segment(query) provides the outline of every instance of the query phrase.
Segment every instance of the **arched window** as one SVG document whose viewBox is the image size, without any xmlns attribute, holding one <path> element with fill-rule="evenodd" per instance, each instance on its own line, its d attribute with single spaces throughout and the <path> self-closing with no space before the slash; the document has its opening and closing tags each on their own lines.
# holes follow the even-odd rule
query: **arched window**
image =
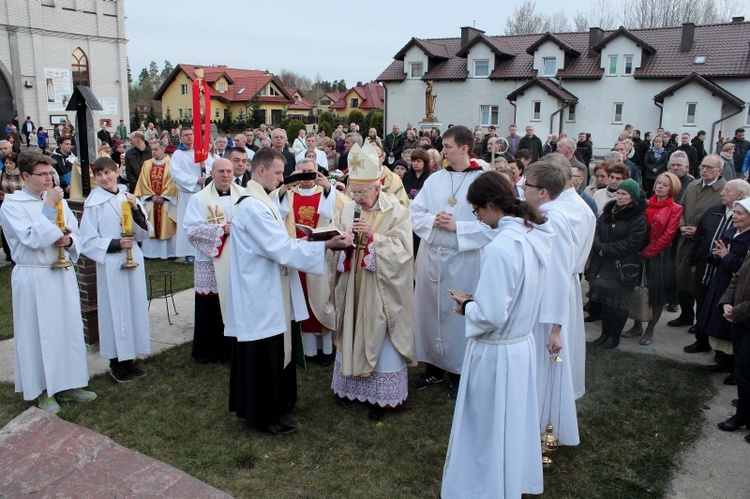
<svg viewBox="0 0 750 499">
<path fill-rule="evenodd" d="M 89 71 L 88 60 L 81 48 L 76 48 L 71 56 L 71 66 L 73 85 L 79 85 L 90 86 Z"/>
</svg>

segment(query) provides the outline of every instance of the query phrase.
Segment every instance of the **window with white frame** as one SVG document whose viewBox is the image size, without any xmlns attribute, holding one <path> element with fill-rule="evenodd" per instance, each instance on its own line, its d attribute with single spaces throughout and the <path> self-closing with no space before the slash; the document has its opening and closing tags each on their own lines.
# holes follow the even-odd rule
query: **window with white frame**
<svg viewBox="0 0 750 499">
<path fill-rule="evenodd" d="M 547 76 L 551 77 L 556 75 L 556 57 L 547 57 L 543 59 L 543 76 Z"/>
<path fill-rule="evenodd" d="M 188 85 L 186 84 L 181 84 L 181 95 L 187 95 L 188 93 Z"/>
<path fill-rule="evenodd" d="M 541 101 L 532 101 L 532 121 L 540 121 L 541 115 Z"/>
<path fill-rule="evenodd" d="M 424 73 L 424 67 L 423 62 L 411 62 L 409 65 L 409 77 L 414 79 L 418 79 L 422 77 Z"/>
<path fill-rule="evenodd" d="M 633 73 L 633 55 L 625 55 L 624 58 L 623 74 L 626 75 L 632 75 Z"/>
<path fill-rule="evenodd" d="M 178 111 L 178 115 L 179 119 L 183 119 L 184 117 L 183 109 L 181 108 L 179 108 Z"/>
<path fill-rule="evenodd" d="M 474 61 L 474 77 L 485 77 L 489 76 L 489 59 L 479 59 Z"/>
<path fill-rule="evenodd" d="M 617 75 L 618 67 L 617 69 L 618 56 L 616 55 L 610 55 L 608 58 L 607 76 L 613 76 Z"/>
<path fill-rule="evenodd" d="M 576 120 L 576 103 L 572 103 L 568 105 L 567 121 L 570 122 L 575 122 Z"/>
<path fill-rule="evenodd" d="M 226 91 L 226 83 L 224 82 L 219 82 L 218 85 L 218 90 L 221 94 L 222 93 Z"/>
<path fill-rule="evenodd" d="M 686 112 L 685 125 L 695 125 L 696 112 L 697 108 L 697 103 L 693 102 L 687 104 L 686 108 Z"/>
<path fill-rule="evenodd" d="M 193 118 L 193 110 L 192 108 L 188 108 L 187 111 L 187 118 L 190 120 L 194 119 Z"/>
<path fill-rule="evenodd" d="M 615 104 L 614 102 L 613 117 L 613 122 L 614 124 L 618 124 L 622 123 L 623 119 L 623 103 L 621 102 L 616 102 Z"/>
<path fill-rule="evenodd" d="M 499 105 L 480 105 L 480 122 L 482 126 L 488 126 L 492 125 L 497 126 L 499 125 Z"/>
</svg>

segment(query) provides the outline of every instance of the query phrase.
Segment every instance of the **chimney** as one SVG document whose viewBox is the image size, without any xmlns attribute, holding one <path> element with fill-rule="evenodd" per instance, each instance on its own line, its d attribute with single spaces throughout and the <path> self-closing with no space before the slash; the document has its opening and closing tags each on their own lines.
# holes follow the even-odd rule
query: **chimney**
<svg viewBox="0 0 750 499">
<path fill-rule="evenodd" d="M 461 46 L 464 46 L 473 39 L 477 36 L 484 34 L 484 31 L 477 29 L 473 27 L 461 27 Z"/>
<path fill-rule="evenodd" d="M 744 22 L 745 18 L 742 16 L 738 16 L 736 17 L 732 17 L 732 23 L 740 23 Z"/>
<path fill-rule="evenodd" d="M 357 82 L 356 86 L 358 87 L 362 87 L 363 85 L 361 81 L 357 81 Z"/>
<path fill-rule="evenodd" d="M 593 58 L 598 57 L 599 54 L 593 50 L 594 45 L 595 45 L 604 38 L 604 33 L 602 29 L 598 27 L 590 27 L 589 31 L 588 56 L 589 58 Z"/>
<path fill-rule="evenodd" d="M 681 39 L 680 52 L 689 52 L 693 45 L 694 39 L 695 23 L 683 23 L 682 28 L 682 34 Z"/>
</svg>

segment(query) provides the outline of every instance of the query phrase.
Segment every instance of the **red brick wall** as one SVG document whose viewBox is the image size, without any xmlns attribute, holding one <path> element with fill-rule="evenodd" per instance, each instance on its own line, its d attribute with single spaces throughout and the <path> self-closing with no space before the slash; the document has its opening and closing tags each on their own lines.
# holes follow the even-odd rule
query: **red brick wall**
<svg viewBox="0 0 750 499">
<path fill-rule="evenodd" d="M 81 302 L 81 306 L 84 331 L 84 337 L 86 345 L 94 345 L 99 343 L 97 294 L 96 271 L 96 263 L 92 260 L 84 256 L 80 256 L 78 261 L 74 267 L 77 275 Z M 68 200 L 68 204 L 80 223 L 83 212 L 83 199 L 78 199 L 74 200 Z"/>
</svg>

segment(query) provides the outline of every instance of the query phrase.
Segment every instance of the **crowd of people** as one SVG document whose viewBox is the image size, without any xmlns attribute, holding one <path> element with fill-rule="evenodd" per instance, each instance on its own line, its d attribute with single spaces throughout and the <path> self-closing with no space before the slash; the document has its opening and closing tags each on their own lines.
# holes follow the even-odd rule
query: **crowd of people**
<svg viewBox="0 0 750 499">
<path fill-rule="evenodd" d="M 551 418 L 559 422 L 554 432 L 561 446 L 580 444 L 576 401 L 585 395 L 585 322 L 603 322 L 594 346 L 615 349 L 622 338 L 638 337 L 640 345 L 649 345 L 664 308 L 681 312 L 668 326 L 690 328 L 696 339 L 685 352 L 717 351 L 713 371 L 730 373 L 725 382 L 738 385 L 737 413 L 718 427 L 729 432 L 750 424 L 750 349 L 745 257 L 750 247 L 750 187 L 744 174 L 750 155 L 742 128 L 713 155 L 704 149 L 705 134 L 678 136 L 662 130 L 643 135 L 628 125 L 602 161 L 594 160 L 591 134 L 551 135 L 543 143 L 530 124 L 520 137 L 514 124 L 504 138 L 494 128 L 450 126 L 444 131 L 395 125 L 382 139 L 374 128 L 363 137 L 354 123 L 333 132 L 301 130 L 291 142 L 284 129 L 266 126 L 211 138 L 209 152 L 201 154 L 189 126 L 160 133 L 150 124 L 127 135 L 127 145 L 102 126 L 98 155 L 90 173 L 92 187 L 79 225 L 64 198 L 80 196 L 81 172 L 70 135 L 61 135 L 51 156 L 31 150 L 16 154 L 1 140 L 3 245 L 17 264 L 13 274 L 14 316 L 28 314 L 32 319 L 15 322 L 16 390 L 49 412 L 60 411 L 59 401 L 93 401 L 88 381 L 74 274 L 53 267 L 61 250 L 73 262 L 82 254 L 97 262 L 100 346 L 114 380 L 124 384 L 147 374 L 135 361 L 150 352 L 143 258 L 179 258 L 195 267 L 195 315 L 192 357 L 198 363 L 227 362 L 230 369 L 229 409 L 250 426 L 277 436 L 298 431 L 284 420 L 297 401 L 297 363 L 331 366 L 331 387 L 337 401 L 368 405 L 370 419 L 377 422 L 407 401 L 409 389 L 421 390 L 447 382 L 447 397 L 457 400 L 444 471 L 443 496 L 517 497 L 543 491 L 540 435 Z M 67 318 L 63 332 L 43 317 L 52 306 Z M 419 362 L 425 367 L 410 387 L 406 373 Z M 554 384 L 549 379 L 550 362 L 562 360 Z M 589 283 L 588 302 L 584 305 L 581 276 Z M 120 269 L 129 254 L 138 268 Z M 634 315 L 634 303 L 650 312 Z M 42 299 L 46 309 L 28 309 Z"/>
</svg>

